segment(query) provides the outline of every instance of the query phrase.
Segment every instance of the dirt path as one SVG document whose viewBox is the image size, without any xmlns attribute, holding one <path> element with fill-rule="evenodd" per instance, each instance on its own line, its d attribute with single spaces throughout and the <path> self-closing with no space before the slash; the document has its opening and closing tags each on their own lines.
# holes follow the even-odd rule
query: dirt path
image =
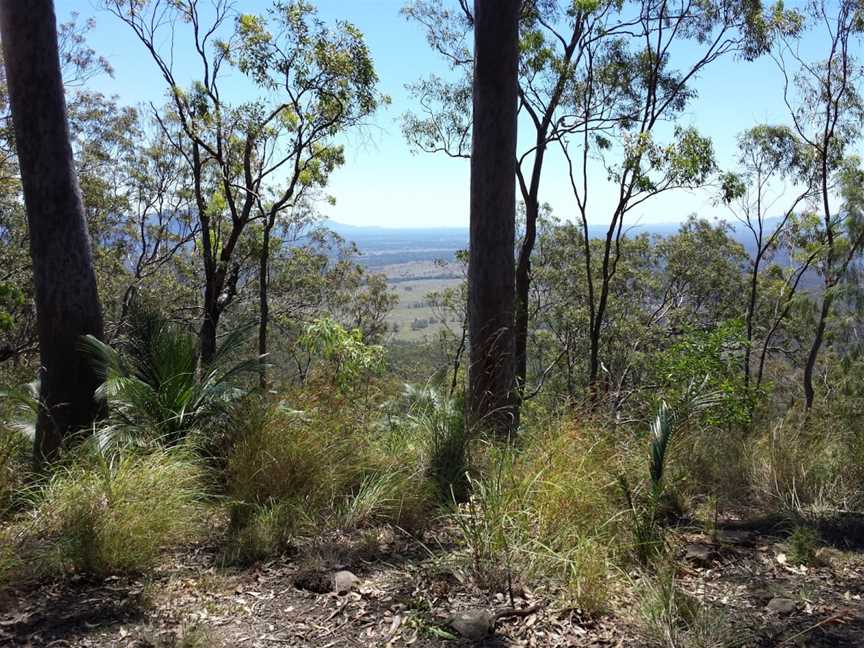
<svg viewBox="0 0 864 648">
<path fill-rule="evenodd" d="M 447 621 L 452 613 L 474 608 L 497 609 L 508 603 L 503 594 L 487 594 L 474 587 L 467 575 L 448 561 L 446 551 L 435 553 L 412 541 L 390 541 L 346 564 L 360 579 L 354 590 L 344 595 L 306 591 L 295 585 L 313 583 L 316 572 L 286 559 L 243 570 L 217 567 L 217 554 L 205 547 L 192 547 L 167 559 L 161 568 L 147 578 L 71 579 L 0 594 L 0 645 L 66 648 L 119 646 L 141 648 L 268 647 L 287 646 L 329 648 L 361 646 L 416 647 L 476 645 L 464 640 L 453 640 Z M 806 568 L 790 564 L 783 534 L 768 526 L 745 528 L 740 525 L 711 536 L 693 532 L 675 533 L 678 586 L 723 616 L 733 632 L 725 636 L 726 645 L 820 647 L 864 646 L 864 557 L 859 547 L 831 546 L 820 549 L 820 565 Z M 517 605 L 546 604 L 544 609 L 520 618 L 500 622 L 495 635 L 478 644 L 488 646 L 641 646 L 646 641 L 637 628 L 634 592 L 616 591 L 610 614 L 590 622 L 581 620 L 577 610 L 555 608 L 554 593 L 538 586 L 520 591 Z M 322 572 L 321 582 L 329 583 L 333 562 Z"/>
</svg>

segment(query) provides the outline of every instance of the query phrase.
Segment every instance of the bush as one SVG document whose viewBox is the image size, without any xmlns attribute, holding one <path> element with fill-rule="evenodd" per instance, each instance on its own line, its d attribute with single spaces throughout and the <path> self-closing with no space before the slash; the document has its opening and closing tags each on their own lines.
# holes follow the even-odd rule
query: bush
<svg viewBox="0 0 864 648">
<path fill-rule="evenodd" d="M 352 474 L 351 457 L 345 444 L 339 440 L 337 433 L 325 434 L 308 421 L 304 413 L 290 410 L 283 406 L 276 406 L 263 414 L 257 424 L 246 429 L 243 437 L 237 440 L 228 458 L 227 469 L 228 494 L 235 499 L 250 504 L 265 505 L 273 501 L 286 499 L 327 501 L 330 495 L 321 489 L 325 487 L 339 489 L 338 482 L 346 473 L 340 469 L 348 461 L 347 471 Z"/>
<path fill-rule="evenodd" d="M 431 502 L 431 491 L 416 449 L 407 438 L 385 438 L 376 432 L 353 429 L 339 414 L 307 413 L 291 410 L 284 405 L 270 407 L 255 426 L 248 426 L 233 446 L 227 461 L 227 493 L 233 503 L 228 553 L 243 561 L 259 559 L 280 552 L 293 536 L 338 529 L 348 530 L 380 524 L 395 524 L 410 530 L 419 530 L 424 525 Z"/>
<path fill-rule="evenodd" d="M 818 563 L 817 556 L 817 551 L 820 545 L 820 538 L 818 533 L 813 528 L 799 526 L 794 529 L 789 538 L 788 543 L 789 546 L 788 555 L 789 560 L 792 564 L 812 566 Z"/>
<path fill-rule="evenodd" d="M 227 564 L 250 565 L 277 555 L 287 548 L 292 532 L 298 525 L 297 512 L 288 505 L 278 503 L 262 506 L 234 502 L 230 508 L 230 521 L 227 539 L 222 558 Z"/>
<path fill-rule="evenodd" d="M 861 471 L 854 433 L 816 410 L 803 414 L 793 410 L 780 422 L 772 425 L 752 442 L 750 479 L 756 502 L 768 508 L 796 515 L 835 511 L 839 509 L 854 510 L 861 502 Z"/>
<path fill-rule="evenodd" d="M 190 458 L 178 450 L 160 450 L 144 455 L 127 453 L 108 458 L 103 456 L 85 456 L 69 467 L 59 468 L 35 497 L 35 506 L 30 528 L 41 537 L 35 548 L 34 558 L 47 571 L 81 571 L 99 575 L 140 571 L 155 564 L 166 546 L 181 543 L 195 537 L 201 518 L 198 502 L 200 496 L 200 470 Z"/>
<path fill-rule="evenodd" d="M 463 399 L 445 396 L 438 390 L 428 387 L 419 389 L 407 385 L 402 396 L 408 401 L 409 414 L 408 422 L 412 432 L 420 438 L 425 448 L 428 477 L 435 487 L 440 503 L 463 503 L 467 500 L 469 485 L 471 436 L 465 426 L 464 407 Z"/>
<path fill-rule="evenodd" d="M 39 380 L 8 390 L 0 391 L 0 521 L 7 517 L 17 505 L 16 501 L 29 477 L 31 470 L 31 449 L 39 407 Z"/>
<path fill-rule="evenodd" d="M 119 351 L 89 335 L 82 338 L 82 348 L 104 380 L 96 395 L 108 402 L 111 424 L 102 429 L 101 435 L 124 444 L 136 443 L 142 446 L 155 441 L 165 445 L 174 445 L 184 441 L 190 432 L 201 431 L 223 415 L 230 404 L 246 393 L 234 384 L 239 375 L 258 370 L 258 359 L 236 362 L 233 357 L 243 341 L 243 330 L 237 330 L 225 339 L 213 359 L 199 375 L 198 340 L 193 334 L 156 314 L 134 311 L 127 336 L 118 346 Z"/>
</svg>

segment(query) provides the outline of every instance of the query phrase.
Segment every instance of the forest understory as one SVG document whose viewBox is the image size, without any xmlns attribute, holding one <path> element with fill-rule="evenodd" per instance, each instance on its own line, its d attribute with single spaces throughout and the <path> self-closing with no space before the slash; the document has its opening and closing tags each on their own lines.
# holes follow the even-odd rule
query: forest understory
<svg viewBox="0 0 864 648">
<path fill-rule="evenodd" d="M 36 648 L 138 648 L 420 646 L 735 648 L 864 646 L 864 69 L 862 0 L 813 0 L 793 6 L 754 0 L 415 0 L 392 6 L 407 35 L 397 54 L 414 81 L 395 83 L 389 63 L 379 76 L 372 52 L 393 51 L 397 29 L 382 13 L 358 11 L 360 3 L 293 0 L 251 3 L 222 0 L 102 0 L 92 5 L 109 27 L 73 16 L 58 23 L 53 0 L 0 1 L 0 646 Z M 434 227 L 417 253 L 453 280 L 412 297 L 405 338 L 391 315 L 401 298 L 392 281 L 363 263 L 376 256 L 328 228 L 342 186 L 330 177 L 353 162 L 357 143 L 386 144 L 364 163 L 377 174 L 356 177 L 350 212 L 375 223 L 388 208 L 406 225 L 467 217 L 468 250 L 444 250 Z M 111 37 L 153 76 L 149 99 L 136 107 L 105 90 L 115 70 L 87 41 Z M 421 165 L 402 175 L 404 149 L 465 159 L 467 193 Z M 673 220 L 652 234 L 638 230 L 644 214 Z M 440 77 L 413 48 L 425 42 L 439 59 Z M 373 24 L 371 39 L 337 12 Z M 761 60 L 751 90 L 737 77 Z M 404 242 L 398 231 L 376 251 L 398 250 Z M 402 115 L 384 114 L 392 99 L 395 90 Z M 397 121 L 404 147 L 387 142 Z"/>
<path fill-rule="evenodd" d="M 504 610 L 511 605 L 508 591 L 493 592 L 477 585 L 470 573 L 452 564 L 452 530 L 442 526 L 415 540 L 388 529 L 327 539 L 249 569 L 219 568 L 214 546 L 188 545 L 168 554 L 158 568 L 146 577 L 79 578 L 42 583 L 5 592 L 0 599 L 0 645 L 20 646 L 166 648 L 170 647 L 289 646 L 324 648 L 358 646 L 652 646 L 645 632 L 661 630 L 645 626 L 644 602 L 633 596 L 640 587 L 638 572 L 626 575 L 633 585 L 613 592 L 607 614 L 588 619 L 579 609 L 555 604 L 555 584 L 513 582 L 513 602 L 517 608 L 537 608 L 527 616 L 499 621 L 491 634 L 480 642 L 462 639 L 450 624 L 454 613 Z M 864 627 L 864 516 L 849 516 L 823 524 L 823 537 L 838 540 L 821 546 L 812 567 L 790 564 L 788 526 L 780 519 L 722 519 L 710 533 L 701 525 L 680 525 L 671 539 L 677 559 L 671 573 L 681 600 L 672 605 L 700 605 L 709 617 L 700 621 L 714 633 L 714 642 L 681 645 L 793 646 L 817 648 L 861 646 Z M 357 578 L 348 592 L 333 592 L 332 579 L 337 570 L 350 570 Z M 848 546 L 848 538 L 858 538 L 856 546 Z"/>
</svg>

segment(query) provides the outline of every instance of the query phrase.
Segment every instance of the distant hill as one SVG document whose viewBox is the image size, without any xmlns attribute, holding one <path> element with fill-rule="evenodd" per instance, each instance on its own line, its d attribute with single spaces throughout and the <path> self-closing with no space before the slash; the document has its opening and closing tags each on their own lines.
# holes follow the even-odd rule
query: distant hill
<svg viewBox="0 0 864 648">
<path fill-rule="evenodd" d="M 468 247 L 469 232 L 467 227 L 436 227 L 430 228 L 362 226 L 350 225 L 328 220 L 321 224 L 357 245 L 361 252 L 360 263 L 371 268 L 423 261 L 441 260 L 447 262 L 455 261 L 455 252 Z M 640 223 L 627 229 L 630 236 L 645 233 L 652 235 L 667 236 L 677 232 L 682 223 Z M 751 234 L 739 225 L 731 234 L 751 252 L 753 247 Z M 600 225 L 588 226 L 591 237 L 605 238 L 607 227 Z M 765 226 L 771 227 L 770 220 Z"/>
</svg>

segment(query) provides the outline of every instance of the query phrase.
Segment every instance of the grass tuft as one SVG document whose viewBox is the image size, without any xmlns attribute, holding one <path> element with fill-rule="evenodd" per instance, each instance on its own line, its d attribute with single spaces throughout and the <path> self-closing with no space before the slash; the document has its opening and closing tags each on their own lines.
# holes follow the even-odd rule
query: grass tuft
<svg viewBox="0 0 864 648">
<path fill-rule="evenodd" d="M 199 529 L 200 469 L 186 454 L 176 450 L 159 450 L 143 455 L 128 453 L 110 457 L 88 457 L 57 471 L 35 497 L 32 528 L 42 536 L 34 557 L 46 571 L 78 571 L 101 575 L 140 571 L 156 564 L 165 547 L 194 539 Z"/>
</svg>

